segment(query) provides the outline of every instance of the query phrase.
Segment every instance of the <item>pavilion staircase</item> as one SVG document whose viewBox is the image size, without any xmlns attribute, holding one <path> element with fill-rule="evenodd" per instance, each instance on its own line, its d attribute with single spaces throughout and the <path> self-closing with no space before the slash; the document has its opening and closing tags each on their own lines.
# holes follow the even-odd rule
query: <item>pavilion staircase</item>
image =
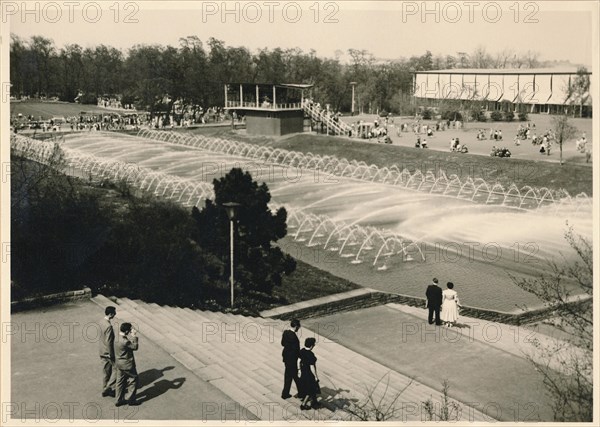
<svg viewBox="0 0 600 427">
<path fill-rule="evenodd" d="M 325 109 L 318 108 L 317 105 L 308 101 L 304 100 L 303 107 L 305 114 L 314 122 L 319 126 L 322 122 L 324 129 L 327 129 L 327 134 L 333 133 L 335 135 L 343 135 L 348 136 L 352 130 L 350 126 L 344 122 L 339 120 L 334 120 L 334 116 L 329 114 Z"/>
<path fill-rule="evenodd" d="M 131 322 L 142 336 L 141 349 L 146 339 L 162 348 L 185 367 L 220 390 L 259 420 L 351 420 L 348 410 L 367 400 L 369 394 L 383 405 L 389 404 L 406 387 L 395 403 L 396 410 L 392 419 L 407 421 L 425 421 L 423 403 L 429 399 L 439 406 L 440 392 L 414 381 L 335 342 L 334 338 L 328 339 L 304 328 L 300 330 L 301 345 L 306 337 L 314 336 L 318 342 L 314 351 L 318 359 L 317 365 L 322 393 L 320 410 L 300 411 L 300 400 L 295 398 L 281 399 L 284 366 L 282 362 L 280 342 L 283 330 L 288 326 L 287 322 L 266 318 L 245 316 L 159 305 L 126 298 L 110 299 L 98 294 L 91 299 L 101 306 L 118 304 L 118 320 Z M 478 411 L 461 404 L 463 414 L 469 414 L 470 421 L 487 419 Z M 371 393 L 367 393 L 367 387 L 375 390 Z M 290 392 L 295 395 L 295 385 Z"/>
</svg>

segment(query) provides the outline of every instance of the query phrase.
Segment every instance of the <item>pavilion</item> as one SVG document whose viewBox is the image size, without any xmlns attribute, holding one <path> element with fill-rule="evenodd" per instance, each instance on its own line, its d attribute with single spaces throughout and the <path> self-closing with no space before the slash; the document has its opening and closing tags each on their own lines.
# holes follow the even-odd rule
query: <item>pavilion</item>
<svg viewBox="0 0 600 427">
<path fill-rule="evenodd" d="M 246 122 L 246 130 L 248 134 L 278 136 L 304 131 L 304 120 L 305 114 L 303 106 L 306 91 L 314 85 L 308 84 L 229 83 L 224 85 L 225 105 L 226 110 L 235 111 L 240 115 L 244 115 Z"/>
</svg>

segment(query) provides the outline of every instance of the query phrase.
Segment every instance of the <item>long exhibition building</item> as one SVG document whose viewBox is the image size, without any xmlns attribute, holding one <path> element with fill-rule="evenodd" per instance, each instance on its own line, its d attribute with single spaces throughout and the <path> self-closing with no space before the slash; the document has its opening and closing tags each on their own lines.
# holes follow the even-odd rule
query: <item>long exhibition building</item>
<svg viewBox="0 0 600 427">
<path fill-rule="evenodd" d="M 575 93 L 569 89 L 578 76 L 577 69 L 565 69 L 545 68 L 541 69 L 451 69 L 414 72 L 413 93 L 417 102 L 426 105 L 436 105 L 443 101 L 480 101 L 487 110 L 499 110 L 511 104 L 514 111 L 519 105 L 525 106 L 525 111 L 533 113 L 561 113 L 571 108 L 582 108 L 584 116 L 591 116 L 592 108 L 592 87 L 584 93 Z M 587 71 L 587 75 L 591 78 L 591 73 Z"/>
</svg>

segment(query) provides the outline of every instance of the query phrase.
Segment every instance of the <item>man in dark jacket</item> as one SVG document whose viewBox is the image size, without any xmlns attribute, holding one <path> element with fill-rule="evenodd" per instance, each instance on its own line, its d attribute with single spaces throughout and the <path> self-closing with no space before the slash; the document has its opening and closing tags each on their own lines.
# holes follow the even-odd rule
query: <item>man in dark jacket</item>
<svg viewBox="0 0 600 427">
<path fill-rule="evenodd" d="M 115 376 L 116 372 L 114 368 L 115 357 L 114 352 L 114 346 L 115 336 L 111 320 L 116 316 L 116 308 L 113 306 L 109 306 L 105 308 L 105 316 L 100 322 L 100 326 L 101 332 L 99 342 L 99 353 L 103 369 L 102 382 L 102 397 L 110 396 L 115 397 Z"/>
<path fill-rule="evenodd" d="M 442 291 L 438 284 L 438 279 L 434 278 L 431 285 L 428 286 L 426 292 L 427 302 L 427 306 L 429 310 L 428 320 L 429 324 L 433 324 L 434 320 L 434 313 L 435 315 L 435 325 L 441 325 L 440 316 L 440 310 L 442 303 Z"/>
<path fill-rule="evenodd" d="M 284 381 L 284 386 L 281 397 L 284 399 L 291 397 L 290 393 L 291 383 L 293 378 L 298 390 L 299 379 L 298 376 L 298 361 L 300 350 L 300 344 L 297 332 L 300 327 L 300 321 L 296 319 L 293 319 L 290 324 L 290 328 L 284 331 L 282 336 L 281 343 L 283 347 L 282 355 L 285 366 Z"/>
</svg>

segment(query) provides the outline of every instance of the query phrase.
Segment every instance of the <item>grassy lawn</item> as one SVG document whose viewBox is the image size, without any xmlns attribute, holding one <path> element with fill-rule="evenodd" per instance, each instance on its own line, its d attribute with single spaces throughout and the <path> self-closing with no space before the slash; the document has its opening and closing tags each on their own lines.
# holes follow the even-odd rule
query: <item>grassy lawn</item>
<svg viewBox="0 0 600 427">
<path fill-rule="evenodd" d="M 276 287 L 273 293 L 275 297 L 281 298 L 291 304 L 303 301 L 352 290 L 361 287 L 349 281 L 341 278 L 340 278 L 301 261 L 297 260 L 297 269 L 289 276 L 283 276 L 282 287 Z"/>
<path fill-rule="evenodd" d="M 95 105 L 85 105 L 72 103 L 58 102 L 23 101 L 19 102 L 11 102 L 11 109 L 10 114 L 11 116 L 19 114 L 19 113 L 25 116 L 33 115 L 37 121 L 40 115 L 44 121 L 56 116 L 63 116 L 67 117 L 72 116 L 78 116 L 81 112 L 94 113 L 99 113 L 122 112 L 122 110 L 116 110 L 108 108 L 102 108 Z"/>
<path fill-rule="evenodd" d="M 593 171 L 589 166 L 567 163 L 563 165 L 542 161 L 493 157 L 473 154 L 466 156 L 461 154 L 432 150 L 424 150 L 407 147 L 379 144 L 370 144 L 366 150 L 363 142 L 324 136 L 300 135 L 280 142 L 277 146 L 281 148 L 324 155 L 338 155 L 342 152 L 346 158 L 359 160 L 382 167 L 396 165 L 413 170 L 417 168 L 422 171 L 431 170 L 438 175 L 437 171 L 445 171 L 446 175 L 456 174 L 462 179 L 470 176 L 474 179 L 483 178 L 489 183 L 498 182 L 507 188 L 512 182 L 521 187 L 527 185 L 557 189 L 563 188 L 573 195 L 583 192 L 592 196 L 592 183 Z"/>
</svg>

